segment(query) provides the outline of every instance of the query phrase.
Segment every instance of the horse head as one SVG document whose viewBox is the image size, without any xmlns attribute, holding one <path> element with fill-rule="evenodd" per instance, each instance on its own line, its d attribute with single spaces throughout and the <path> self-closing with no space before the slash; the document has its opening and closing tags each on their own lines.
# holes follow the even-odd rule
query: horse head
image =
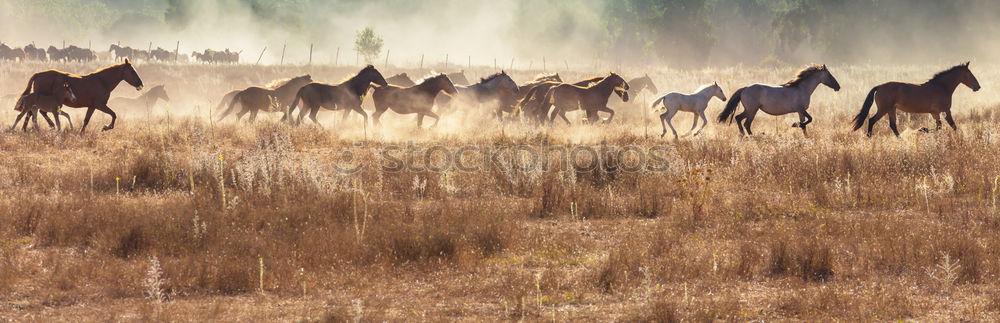
<svg viewBox="0 0 1000 323">
<path fill-rule="evenodd" d="M 457 94 L 457 90 L 454 84 L 446 74 L 442 73 L 434 77 L 438 87 L 448 95 L 453 95 Z"/>
<path fill-rule="evenodd" d="M 965 62 L 967 63 L 961 64 L 961 68 L 960 83 L 964 84 L 974 91 L 974 92 L 978 92 L 981 88 L 980 84 L 979 84 L 978 80 L 969 68 L 970 62 Z"/>
<path fill-rule="evenodd" d="M 123 72 L 123 76 L 122 79 L 127 83 L 135 87 L 137 91 L 141 91 L 143 87 L 143 83 L 141 79 L 127 57 L 124 62 L 120 65 L 119 65 Z"/>
<path fill-rule="evenodd" d="M 713 86 L 713 96 L 718 97 L 721 101 L 726 102 L 727 98 L 723 89 L 719 86 L 717 82 L 714 82 L 712 88 Z"/>
<path fill-rule="evenodd" d="M 364 80 L 370 83 L 373 83 L 382 86 L 387 86 L 388 83 L 380 72 L 372 65 L 367 65 L 362 71 L 358 73 L 358 77 L 364 77 L 363 81 Z"/>
<path fill-rule="evenodd" d="M 157 99 L 161 99 L 168 102 L 170 101 L 170 99 L 166 91 L 165 90 L 165 86 L 163 85 L 158 85 L 149 90 L 149 94 L 152 98 Z"/>
<path fill-rule="evenodd" d="M 839 91 L 841 88 L 841 86 L 835 77 L 834 77 L 825 64 L 822 67 L 823 74 L 821 82 L 822 84 L 826 85 L 831 88 L 835 91 Z"/>
</svg>

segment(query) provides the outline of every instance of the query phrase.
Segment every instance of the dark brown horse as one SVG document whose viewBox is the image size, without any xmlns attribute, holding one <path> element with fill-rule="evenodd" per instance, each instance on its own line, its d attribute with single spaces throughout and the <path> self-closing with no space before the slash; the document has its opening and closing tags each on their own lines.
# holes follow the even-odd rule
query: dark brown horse
<svg viewBox="0 0 1000 323">
<path fill-rule="evenodd" d="M 304 86 L 298 91 L 288 111 L 289 119 L 301 99 L 303 106 L 295 123 L 301 123 L 307 113 L 314 123 L 319 124 L 316 116 L 320 107 L 332 110 L 344 110 L 345 112 L 342 120 L 348 116 L 349 111 L 355 111 L 363 116 L 367 126 L 368 115 L 361 107 L 363 97 L 367 92 L 372 83 L 382 86 L 387 86 L 388 84 L 380 72 L 373 65 L 368 65 L 354 76 L 339 84 L 311 83 Z"/>
<path fill-rule="evenodd" d="M 534 79 L 519 86 L 516 94 L 512 98 L 511 102 L 506 102 L 500 106 L 500 110 L 497 112 L 498 116 L 502 118 L 502 113 L 507 113 L 517 117 L 521 111 L 517 109 L 518 105 L 525 97 L 531 89 L 543 83 L 550 82 L 562 83 L 563 81 L 558 73 L 553 73 L 551 74 L 541 74 L 535 77 Z"/>
<path fill-rule="evenodd" d="M 57 130 L 61 131 L 61 125 L 59 116 L 65 116 L 69 122 L 71 130 L 72 128 L 72 122 L 70 116 L 65 112 L 61 110 L 64 101 L 72 102 L 76 101 L 76 97 L 68 83 L 64 83 L 64 86 L 59 88 L 54 95 L 45 95 L 38 93 L 32 93 L 22 97 L 18 100 L 15 106 L 15 110 L 20 112 L 15 121 L 11 129 L 15 129 L 18 123 L 23 116 L 27 115 L 21 130 L 26 132 L 29 120 L 33 120 L 36 129 L 38 129 L 37 116 L 38 111 L 52 113 L 55 117 L 55 122 Z"/>
<path fill-rule="evenodd" d="M 400 73 L 386 79 L 387 83 L 391 85 L 394 85 L 402 87 L 411 87 L 417 84 L 411 79 L 409 77 L 406 73 Z"/>
<path fill-rule="evenodd" d="M 107 105 L 111 92 L 123 81 L 141 91 L 143 84 L 141 79 L 127 58 L 124 63 L 113 65 L 83 76 L 54 70 L 49 70 L 35 74 L 29 79 L 28 84 L 22 96 L 27 95 L 33 91 L 45 95 L 55 95 L 67 82 L 78 99 L 74 102 L 64 101 L 65 106 L 76 108 L 88 108 L 81 131 L 84 132 L 95 110 L 99 110 L 111 116 L 112 120 L 108 125 L 104 126 L 103 130 L 110 130 L 114 128 L 117 117 L 114 111 Z M 43 118 L 49 119 L 43 112 Z"/>
<path fill-rule="evenodd" d="M 518 86 L 513 80 L 505 71 L 480 79 L 478 83 L 467 86 L 456 86 L 458 93 L 453 96 L 441 96 L 436 99 L 437 105 L 442 108 L 446 107 L 450 110 L 454 110 L 458 104 L 464 104 L 474 106 L 480 106 L 483 104 L 496 104 L 495 108 L 492 109 L 497 117 L 502 117 L 503 107 L 511 106 L 516 103 L 516 97 L 518 92 Z"/>
<path fill-rule="evenodd" d="M 551 87 L 565 83 L 559 82 L 543 82 L 528 90 L 528 91 L 518 104 L 518 111 L 523 112 L 528 119 L 540 123 L 544 123 L 548 121 L 551 104 L 543 101 Z M 596 84 L 606 77 L 598 76 L 582 80 L 572 84 L 576 86 L 586 87 L 591 86 Z M 616 89 L 615 93 L 621 98 L 623 102 L 627 102 L 631 99 L 627 91 Z"/>
<path fill-rule="evenodd" d="M 874 124 L 884 116 L 889 116 L 889 125 L 894 134 L 898 137 L 899 133 L 896 123 L 896 110 L 911 113 L 927 113 L 932 115 L 936 122 L 936 129 L 940 130 L 942 126 L 940 114 L 945 113 L 945 119 L 953 129 L 958 130 L 951 112 L 953 94 L 959 84 L 963 84 L 975 91 L 979 91 L 981 87 L 978 81 L 969 68 L 969 61 L 936 74 L 928 81 L 920 84 L 897 82 L 889 82 L 874 87 L 868 94 L 859 114 L 854 119 L 853 131 L 860 129 L 864 124 L 868 120 L 867 136 L 872 136 Z M 868 119 L 870 109 L 873 103 L 878 105 L 878 109 L 874 116 Z"/>
<path fill-rule="evenodd" d="M 289 116 L 286 111 L 291 105 L 296 93 L 304 86 L 312 82 L 310 74 L 297 77 L 273 82 L 268 87 L 250 87 L 234 94 L 229 102 L 228 108 L 219 116 L 217 120 L 221 120 L 235 111 L 235 107 L 238 103 L 241 108 L 236 114 L 238 122 L 246 113 L 250 112 L 250 121 L 255 121 L 258 111 L 273 112 L 285 112 L 282 120 L 286 120 Z"/>
<path fill-rule="evenodd" d="M 572 124 L 564 114 L 569 111 L 584 110 L 587 114 L 587 120 L 592 122 L 597 119 L 599 110 L 611 114 L 605 122 L 612 122 L 615 112 L 606 106 L 612 93 L 628 91 L 630 85 L 621 77 L 615 73 L 611 73 L 596 84 L 589 86 L 581 86 L 570 84 L 562 84 L 556 85 L 550 89 L 543 99 L 543 103 L 548 103 L 554 106 L 550 119 L 551 123 L 558 115 L 568 124 Z"/>
<path fill-rule="evenodd" d="M 409 87 L 403 87 L 392 85 L 376 88 L 373 95 L 376 110 L 373 116 L 375 124 L 379 124 L 380 116 L 389 109 L 399 114 L 418 114 L 417 127 L 421 127 L 424 116 L 429 116 L 435 118 L 434 126 L 438 124 L 439 118 L 432 110 L 436 96 L 441 92 L 451 95 L 457 94 L 457 90 L 446 74 L 439 74 L 422 80 L 419 84 Z"/>
</svg>

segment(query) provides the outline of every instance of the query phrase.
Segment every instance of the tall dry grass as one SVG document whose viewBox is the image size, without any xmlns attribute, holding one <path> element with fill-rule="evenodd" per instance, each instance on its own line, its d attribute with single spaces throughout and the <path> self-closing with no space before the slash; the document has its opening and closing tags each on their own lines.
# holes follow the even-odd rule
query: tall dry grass
<svg viewBox="0 0 1000 323">
<path fill-rule="evenodd" d="M 623 120 L 612 125 L 535 128 L 529 125 L 474 122 L 475 116 L 445 118 L 440 129 L 414 130 L 411 117 L 394 116 L 382 129 L 362 129 L 359 119 L 293 128 L 271 119 L 252 124 L 208 121 L 206 108 L 224 89 L 299 72 L 290 68 L 207 67 L 218 73 L 197 73 L 206 67 L 140 66 L 147 85 L 162 81 L 190 91 L 151 116 L 125 111 L 119 128 L 105 133 L 4 132 L 0 138 L 0 248 L 0 317 L 17 318 L 30 313 L 103 319 L 131 313 L 150 319 L 269 317 L 277 320 L 520 319 L 655 321 L 772 320 L 947 320 L 996 318 L 1000 309 L 997 202 L 1000 165 L 995 95 L 990 86 L 998 69 L 973 66 L 985 88 L 980 94 L 960 89 L 955 98 L 959 132 L 920 133 L 912 130 L 932 124 L 927 118 L 904 121 L 904 138 L 891 138 L 884 123 L 874 139 L 848 131 L 848 122 L 869 87 L 884 79 L 921 80 L 936 71 L 928 67 L 830 66 L 845 88 L 838 94 L 821 87 L 814 100 L 816 125 L 808 139 L 790 127 L 791 118 L 759 118 L 755 138 L 737 138 L 734 128 L 713 123 L 703 136 L 676 141 L 659 140 L 643 121 L 643 107 L 619 106 Z M 753 81 L 777 83 L 791 75 L 791 68 L 660 71 L 655 77 L 661 89 L 686 91 L 716 79 L 729 91 Z M 482 166 L 471 171 L 419 169 L 388 171 L 379 149 L 391 148 L 404 160 L 408 151 L 428 152 L 436 147 L 508 152 L 495 158 L 470 153 L 468 162 Z M 523 147 L 544 151 L 584 145 L 598 153 L 570 164 L 556 154 L 542 154 L 535 170 L 527 157 L 510 152 Z M 654 150 L 664 169 L 628 171 L 638 158 L 625 150 L 630 146 Z M 345 149 L 364 167 L 354 174 L 337 171 Z M 414 165 L 443 163 L 441 155 L 416 156 Z M 333 70 L 319 69 L 320 80 L 340 79 Z M 26 68 L 5 66 L 6 75 L 22 75 Z M 278 304 L 302 304 L 302 311 L 285 309 Z M 257 303 L 241 315 L 230 312 Z"/>
</svg>

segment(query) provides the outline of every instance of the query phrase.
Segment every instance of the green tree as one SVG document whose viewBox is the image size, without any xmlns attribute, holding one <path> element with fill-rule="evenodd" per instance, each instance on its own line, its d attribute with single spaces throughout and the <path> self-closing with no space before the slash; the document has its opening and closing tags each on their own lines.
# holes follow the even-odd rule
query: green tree
<svg viewBox="0 0 1000 323">
<path fill-rule="evenodd" d="M 367 27 L 357 32 L 354 49 L 360 56 L 364 57 L 365 61 L 369 64 L 373 63 L 380 55 L 384 43 L 382 38 L 376 34 L 372 27 Z"/>
</svg>

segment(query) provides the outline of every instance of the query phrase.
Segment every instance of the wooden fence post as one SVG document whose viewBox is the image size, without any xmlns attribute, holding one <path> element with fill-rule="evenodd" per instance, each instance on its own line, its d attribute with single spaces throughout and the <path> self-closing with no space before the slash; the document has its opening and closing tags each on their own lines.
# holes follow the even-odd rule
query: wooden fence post
<svg viewBox="0 0 1000 323">
<path fill-rule="evenodd" d="M 261 61 L 262 57 L 265 52 L 267 48 L 267 46 L 265 46 L 259 56 L 257 61 L 256 61 L 255 65 L 259 65 L 260 61 Z"/>
<path fill-rule="evenodd" d="M 313 50 L 314 44 L 311 43 L 310 45 L 309 58 L 309 66 L 313 65 L 312 64 L 312 62 Z"/>
<path fill-rule="evenodd" d="M 283 65 L 287 44 L 283 44 L 283 47 L 281 56 L 280 60 L 279 65 Z"/>
</svg>

